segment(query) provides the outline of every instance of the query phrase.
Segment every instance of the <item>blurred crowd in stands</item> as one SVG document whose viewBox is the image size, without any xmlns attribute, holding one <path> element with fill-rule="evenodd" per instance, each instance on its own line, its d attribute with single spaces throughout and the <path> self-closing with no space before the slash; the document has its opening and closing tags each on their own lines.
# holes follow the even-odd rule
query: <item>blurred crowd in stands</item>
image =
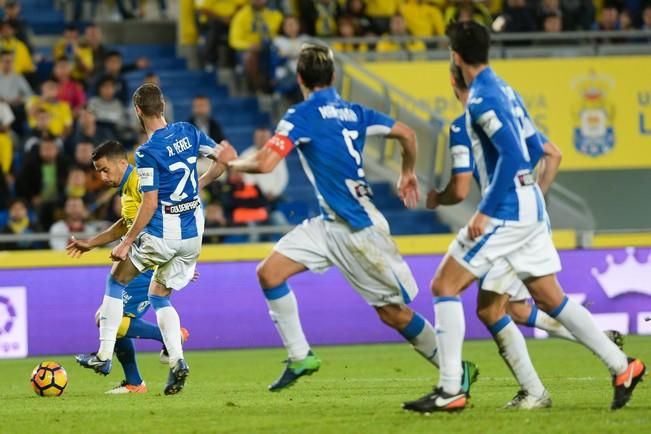
<svg viewBox="0 0 651 434">
<path fill-rule="evenodd" d="M 140 70 L 144 71 L 144 82 L 159 82 L 157 75 L 149 70 L 151 62 L 144 57 L 126 65 L 121 53 L 106 45 L 100 27 L 91 23 L 71 23 L 54 44 L 49 62 L 42 62 L 32 49 L 28 22 L 21 15 L 20 2 L 11 0 L 0 1 L 0 12 L 3 19 L 0 23 L 0 234 L 24 234 L 46 232 L 57 236 L 48 242 L 40 241 L 0 242 L 0 250 L 50 247 L 64 249 L 71 233 L 90 234 L 102 229 L 120 216 L 120 201 L 115 189 L 109 189 L 102 183 L 92 163 L 92 152 L 97 145 L 108 139 L 118 139 L 131 151 L 146 140 L 130 103 L 130 90 L 126 77 L 129 72 Z M 207 228 L 282 221 L 274 218 L 273 205 L 288 183 L 287 168 L 283 163 L 273 174 L 262 177 L 243 177 L 232 173 L 225 182 L 216 183 L 203 193 L 207 202 Z M 218 142 L 225 138 L 221 126 L 214 117 L 210 99 L 202 95 L 195 95 L 192 104 L 192 115 L 186 120 L 192 122 Z M 252 132 L 252 146 L 261 146 L 272 133 L 265 124 Z M 175 120 L 171 101 L 166 101 L 165 116 L 169 123 Z M 217 236 L 210 241 L 220 241 Z"/>
<path fill-rule="evenodd" d="M 195 0 L 196 18 L 204 40 L 203 57 L 205 67 L 209 70 L 217 66 L 234 66 L 245 72 L 250 90 L 266 92 L 273 90 L 289 96 L 296 93 L 294 66 L 301 45 L 306 37 L 329 38 L 337 37 L 376 36 L 381 38 L 377 43 L 353 42 L 333 42 L 333 48 L 343 52 L 394 52 L 404 50 L 415 52 L 427 50 L 427 43 L 412 37 L 427 37 L 443 35 L 446 24 L 452 21 L 476 20 L 488 26 L 495 32 L 545 32 L 554 33 L 569 31 L 651 29 L 651 0 L 392 0 Z M 401 36 L 400 41 L 390 36 Z"/>
<path fill-rule="evenodd" d="M 28 19 L 22 16 L 20 0 L 0 0 L 0 234 L 24 234 L 47 231 L 61 236 L 48 243 L 53 248 L 64 248 L 69 233 L 97 231 L 119 217 L 119 195 L 104 186 L 94 169 L 91 158 L 94 148 L 105 139 L 120 139 L 130 150 L 147 140 L 130 105 L 130 90 L 126 77 L 131 71 L 144 71 L 144 82 L 160 82 L 146 57 L 126 64 L 121 53 L 106 45 L 100 27 L 85 20 L 81 10 L 96 7 L 97 0 L 74 0 L 75 18 L 52 47 L 47 69 L 33 48 Z M 206 71 L 225 66 L 243 72 L 251 92 L 278 93 L 294 100 L 300 99 L 294 73 L 300 47 L 309 35 L 320 38 L 366 36 L 380 36 L 376 43 L 344 41 L 332 43 L 337 50 L 391 52 L 400 50 L 421 51 L 427 48 L 425 41 L 409 38 L 441 35 L 450 20 L 478 20 L 498 32 L 651 29 L 651 0 L 486 0 L 195 0 L 196 25 L 202 35 L 201 54 Z M 235 172 L 203 193 L 206 200 L 206 227 L 219 227 L 286 222 L 276 208 L 289 179 L 284 161 L 274 173 L 264 176 L 243 176 Z M 224 139 L 222 128 L 212 114 L 211 100 L 203 95 L 195 95 L 189 120 L 217 141 Z M 115 0 L 115 6 L 125 19 L 142 17 L 142 0 Z M 252 131 L 252 150 L 263 145 L 272 133 L 266 124 Z M 0 249 L 47 247 L 48 242 L 0 242 Z M 173 102 L 167 100 L 166 119 L 174 122 Z M 167 16 L 167 1 L 158 0 L 160 16 Z M 210 241 L 219 242 L 221 237 L 210 237 Z M 395 40 L 390 35 L 408 37 Z"/>
</svg>

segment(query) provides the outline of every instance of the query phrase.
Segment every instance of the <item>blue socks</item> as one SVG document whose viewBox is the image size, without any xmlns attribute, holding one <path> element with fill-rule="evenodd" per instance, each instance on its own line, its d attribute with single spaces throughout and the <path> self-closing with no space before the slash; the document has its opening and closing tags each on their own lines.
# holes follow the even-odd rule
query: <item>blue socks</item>
<svg viewBox="0 0 651 434">
<path fill-rule="evenodd" d="M 156 340 L 163 343 L 163 338 L 160 330 L 157 324 L 154 324 L 141 318 L 132 318 L 128 329 L 125 335 L 126 338 L 130 338 L 147 339 Z"/>
<path fill-rule="evenodd" d="M 134 385 L 140 385 L 143 381 L 139 371 L 135 355 L 135 346 L 133 340 L 125 337 L 117 340 L 115 347 L 117 357 L 123 368 L 127 384 Z"/>
</svg>

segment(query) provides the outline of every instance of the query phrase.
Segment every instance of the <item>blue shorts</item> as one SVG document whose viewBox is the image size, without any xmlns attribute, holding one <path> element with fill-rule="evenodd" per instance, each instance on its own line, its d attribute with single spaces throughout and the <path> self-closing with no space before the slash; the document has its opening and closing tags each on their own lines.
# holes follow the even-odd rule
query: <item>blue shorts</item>
<svg viewBox="0 0 651 434">
<path fill-rule="evenodd" d="M 138 276 L 130 282 L 123 292 L 123 315 L 134 318 L 138 318 L 145 314 L 150 305 L 148 297 L 148 291 L 151 279 L 153 275 L 153 270 L 148 270 Z"/>
</svg>

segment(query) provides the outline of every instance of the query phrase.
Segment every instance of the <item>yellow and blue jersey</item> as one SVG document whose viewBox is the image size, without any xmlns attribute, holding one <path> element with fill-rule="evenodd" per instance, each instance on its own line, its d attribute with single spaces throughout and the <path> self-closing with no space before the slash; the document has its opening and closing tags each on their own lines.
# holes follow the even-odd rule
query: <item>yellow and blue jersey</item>
<svg viewBox="0 0 651 434">
<path fill-rule="evenodd" d="M 123 292 L 124 315 L 131 317 L 140 317 L 149 309 L 148 292 L 149 285 L 153 274 L 153 270 L 147 270 L 130 282 Z M 118 191 L 121 197 L 122 213 L 127 228 L 131 227 L 136 217 L 139 208 L 142 202 L 142 194 L 140 190 L 140 184 L 137 172 L 132 165 L 129 165 L 119 186 Z"/>
<path fill-rule="evenodd" d="M 118 189 L 121 198 L 122 214 L 127 228 L 130 228 L 134 221 L 142 201 L 142 195 L 140 188 L 139 179 L 137 173 L 132 165 L 129 164 Z"/>
</svg>

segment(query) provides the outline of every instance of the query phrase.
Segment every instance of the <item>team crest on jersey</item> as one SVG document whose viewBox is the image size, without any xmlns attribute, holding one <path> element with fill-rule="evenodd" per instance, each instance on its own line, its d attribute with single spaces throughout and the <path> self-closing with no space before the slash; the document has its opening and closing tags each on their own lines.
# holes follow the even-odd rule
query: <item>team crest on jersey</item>
<svg viewBox="0 0 651 434">
<path fill-rule="evenodd" d="M 615 144 L 614 117 L 614 104 L 608 96 L 614 87 L 614 81 L 611 77 L 591 71 L 588 75 L 579 77 L 571 84 L 576 93 L 576 100 L 573 106 L 574 130 L 574 145 L 579 152 L 592 157 L 597 157 L 612 150 Z"/>
</svg>

